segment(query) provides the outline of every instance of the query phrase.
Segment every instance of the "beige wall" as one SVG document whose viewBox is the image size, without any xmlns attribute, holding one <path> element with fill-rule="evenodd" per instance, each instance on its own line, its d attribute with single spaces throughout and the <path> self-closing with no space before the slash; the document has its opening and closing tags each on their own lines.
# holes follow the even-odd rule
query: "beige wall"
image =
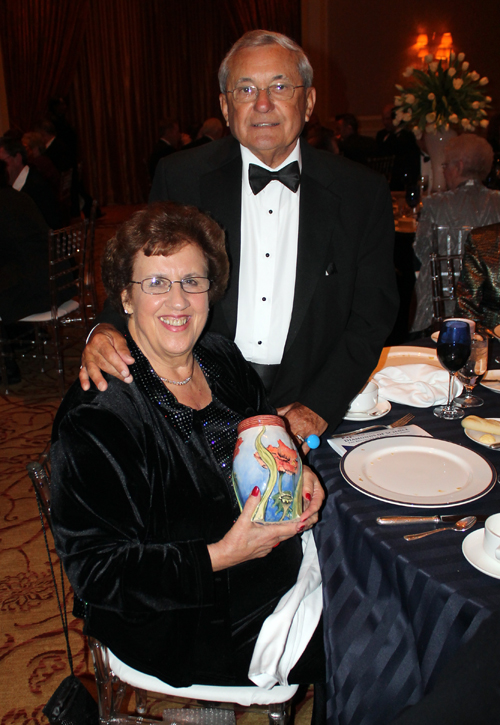
<svg viewBox="0 0 500 725">
<path fill-rule="evenodd" d="M 425 29 L 428 34 L 448 31 L 452 33 L 455 49 L 464 52 L 471 63 L 471 68 L 490 78 L 489 92 L 496 106 L 496 110 L 500 111 L 500 42 L 498 35 L 500 24 L 500 0 L 483 0 L 475 11 L 473 3 L 463 0 L 384 0 L 302 0 L 302 43 L 315 68 L 315 85 L 318 91 L 318 111 L 323 124 L 331 126 L 335 113 L 352 112 L 360 118 L 365 132 L 381 127 L 379 120 L 381 108 L 394 97 L 394 84 L 402 81 L 401 73 L 409 62 L 408 50 L 415 41 L 418 32 Z"/>
</svg>

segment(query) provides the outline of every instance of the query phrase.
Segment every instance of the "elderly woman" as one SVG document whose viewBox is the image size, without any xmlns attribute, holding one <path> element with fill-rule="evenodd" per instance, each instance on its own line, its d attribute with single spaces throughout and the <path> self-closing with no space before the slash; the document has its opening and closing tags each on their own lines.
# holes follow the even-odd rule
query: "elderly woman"
<svg viewBox="0 0 500 725">
<path fill-rule="evenodd" d="M 128 318 L 127 341 L 135 360 L 132 385 L 110 377 L 106 392 L 83 391 L 77 381 L 64 399 L 54 424 L 52 454 L 53 486 L 53 518 L 58 550 L 76 594 L 88 603 L 85 632 L 99 639 L 129 665 L 178 687 L 193 684 L 251 684 L 246 677 L 260 626 L 296 581 L 302 556 L 300 532 L 314 525 L 323 495 L 316 477 L 306 467 L 304 485 L 305 510 L 298 521 L 263 526 L 250 521 L 261 495 L 255 488 L 241 514 L 231 484 L 231 464 L 238 422 L 252 415 L 275 412 L 267 400 L 260 380 L 231 341 L 211 334 L 201 337 L 212 303 L 223 294 L 229 276 L 223 231 L 215 222 L 194 208 L 161 202 L 135 214 L 107 245 L 102 265 L 103 280 L 110 299 Z M 288 678 L 290 684 L 312 682 L 322 677 L 323 656 L 320 624 Z"/>
</svg>

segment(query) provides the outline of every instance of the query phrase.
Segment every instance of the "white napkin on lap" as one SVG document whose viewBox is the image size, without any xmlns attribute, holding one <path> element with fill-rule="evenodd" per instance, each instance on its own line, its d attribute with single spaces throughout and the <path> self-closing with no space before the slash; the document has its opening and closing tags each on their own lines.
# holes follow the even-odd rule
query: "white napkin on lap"
<svg viewBox="0 0 500 725">
<path fill-rule="evenodd" d="M 302 534 L 303 557 L 296 584 L 281 598 L 275 610 L 264 622 L 256 642 L 248 676 L 257 686 L 270 690 L 276 683 L 287 685 L 288 674 L 303 653 L 317 626 L 322 612 L 322 581 L 316 547 L 312 531 L 307 531 Z"/>
<path fill-rule="evenodd" d="M 447 403 L 449 378 L 449 373 L 445 370 L 426 364 L 409 364 L 405 365 L 385 367 L 373 376 L 379 387 L 379 396 L 384 399 L 401 404 L 417 407 L 429 407 Z M 463 388 L 462 383 L 454 377 L 453 397 L 460 394 Z"/>
</svg>

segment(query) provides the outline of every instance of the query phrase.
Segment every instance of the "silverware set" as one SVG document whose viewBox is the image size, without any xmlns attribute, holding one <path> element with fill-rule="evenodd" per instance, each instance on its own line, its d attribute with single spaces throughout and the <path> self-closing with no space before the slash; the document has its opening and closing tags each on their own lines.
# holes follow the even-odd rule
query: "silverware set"
<svg viewBox="0 0 500 725">
<path fill-rule="evenodd" d="M 409 413 L 404 416 L 391 424 L 386 425 L 382 424 L 373 425 L 352 431 L 336 434 L 331 435 L 329 439 L 333 439 L 346 436 L 348 435 L 352 435 L 378 429 L 391 429 L 401 427 L 407 425 L 415 416 Z"/>
<path fill-rule="evenodd" d="M 422 523 L 450 523 L 455 525 L 429 530 L 429 531 L 405 535 L 403 538 L 408 541 L 420 539 L 432 534 L 443 531 L 453 531 L 464 532 L 470 529 L 478 522 L 483 522 L 488 518 L 484 515 L 473 515 L 462 517 L 459 515 L 434 515 L 430 516 L 404 516 L 382 517 L 377 518 L 377 523 L 381 525 L 409 524 Z"/>
</svg>

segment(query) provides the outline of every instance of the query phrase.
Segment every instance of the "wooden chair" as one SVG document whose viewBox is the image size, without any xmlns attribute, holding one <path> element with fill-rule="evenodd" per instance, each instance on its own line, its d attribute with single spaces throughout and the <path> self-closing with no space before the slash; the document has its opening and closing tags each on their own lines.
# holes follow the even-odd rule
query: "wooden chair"
<svg viewBox="0 0 500 725">
<path fill-rule="evenodd" d="M 286 725 L 290 715 L 292 699 L 298 689 L 298 685 L 276 686 L 269 690 L 257 686 L 241 687 L 226 687 L 199 685 L 183 688 L 175 688 L 154 677 L 135 670 L 119 660 L 109 649 L 92 637 L 87 637 L 93 660 L 97 687 L 100 725 L 158 725 L 162 723 L 197 723 L 201 725 L 236 725 L 234 703 L 267 714 L 270 725 Z M 33 485 L 40 510 L 46 519 L 48 526 L 52 531 L 51 512 L 51 490 L 50 450 L 48 446 L 38 461 L 27 463 L 27 471 Z M 135 694 L 135 713 L 123 712 L 123 705 L 131 691 Z M 189 703 L 189 707 L 167 707 L 173 704 L 172 700 L 181 698 L 198 701 Z M 152 708 L 158 715 L 147 714 L 152 701 L 167 704 L 165 709 Z M 75 598 L 74 616 L 78 616 L 77 612 L 85 609 L 85 603 Z"/>
</svg>

